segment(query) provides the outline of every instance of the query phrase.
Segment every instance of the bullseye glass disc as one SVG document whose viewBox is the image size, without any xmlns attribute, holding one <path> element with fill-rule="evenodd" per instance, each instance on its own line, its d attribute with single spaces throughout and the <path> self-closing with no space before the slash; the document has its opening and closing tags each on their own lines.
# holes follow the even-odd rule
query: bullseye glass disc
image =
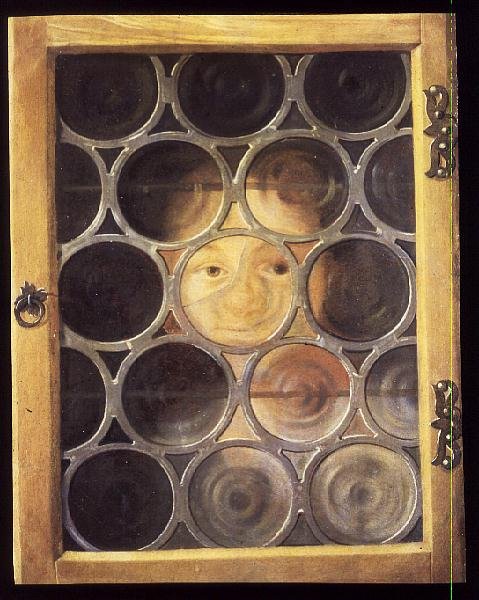
<svg viewBox="0 0 479 600">
<path fill-rule="evenodd" d="M 193 518 L 201 531 L 217 544 L 226 547 L 256 547 L 265 545 L 275 538 L 289 516 L 292 502 L 292 491 L 289 475 L 278 459 L 266 452 L 254 448 L 237 446 L 226 448 L 213 453 L 202 462 L 195 472 L 189 487 L 189 503 Z"/>
<path fill-rule="evenodd" d="M 312 477 L 310 492 L 310 499 L 313 516 L 320 530 L 333 542 L 344 544 L 367 544 L 384 542 L 397 535 L 409 524 L 413 516 L 418 498 L 417 483 L 412 469 L 404 457 L 389 449 L 377 445 L 357 443 L 342 447 L 329 454 L 317 467 Z"/>
<path fill-rule="evenodd" d="M 80 465 L 72 478 L 68 498 L 71 517 L 78 531 L 89 543 L 102 550 L 130 550 L 142 548 L 155 540 L 164 530 L 171 516 L 173 508 L 173 494 L 170 481 L 162 466 L 153 458 L 140 452 L 127 450 L 110 450 L 93 456 Z"/>
<path fill-rule="evenodd" d="M 273 143 L 262 150 L 253 162 L 246 179 L 246 194 L 248 204 L 255 217 L 259 222 L 273 231 L 295 235 L 311 234 L 326 228 L 340 216 L 346 204 L 348 195 L 348 182 L 346 170 L 338 154 L 326 144 L 313 140 L 301 138 L 292 138 Z"/>
<path fill-rule="evenodd" d="M 204 351 L 190 344 L 178 343 L 167 343 L 143 353 L 130 368 L 124 383 L 122 393 L 122 403 L 129 422 L 142 437 L 154 443 L 173 445 L 186 445 L 199 441 L 213 430 L 224 416 L 228 401 L 228 385 L 224 371 L 214 358 Z"/>
<path fill-rule="evenodd" d="M 321 253 L 314 263 L 308 282 L 308 291 L 314 318 L 321 327 L 329 333 L 343 339 L 354 341 L 368 341 L 381 337 L 393 329 L 405 314 L 409 300 L 409 283 L 407 271 L 399 258 L 387 246 L 371 240 L 353 239 L 335 244 Z"/>
<path fill-rule="evenodd" d="M 253 133 L 261 129 L 273 120 L 281 105 L 284 93 L 284 81 L 281 66 L 274 56 L 257 54 L 196 54 L 188 59 L 180 71 L 178 83 L 178 93 L 181 107 L 192 124 L 205 133 L 212 135 L 226 137 L 236 137 Z"/>
<path fill-rule="evenodd" d="M 360 132 L 372 130 L 388 122 L 400 108 L 406 89 L 406 75 L 403 63 L 399 54 L 387 52 L 340 52 L 338 53 L 323 53 L 315 56 L 306 70 L 304 90 L 306 100 L 311 110 L 318 119 L 331 128 L 348 132 Z"/>
<path fill-rule="evenodd" d="M 418 392 L 416 347 L 411 345 L 394 349 L 381 356 L 374 364 L 368 376 L 366 384 L 366 401 L 374 419 L 383 430 L 396 437 L 402 439 L 414 440 L 418 438 Z"/>
<path fill-rule="evenodd" d="M 304 344 L 289 344 L 275 349 L 264 356 L 255 368 L 250 391 L 252 408 L 255 416 L 263 427 L 277 437 L 294 442 L 307 442 L 316 440 L 335 430 L 347 414 L 349 407 L 350 384 L 348 375 L 342 363 L 332 354 L 324 349 Z"/>
</svg>

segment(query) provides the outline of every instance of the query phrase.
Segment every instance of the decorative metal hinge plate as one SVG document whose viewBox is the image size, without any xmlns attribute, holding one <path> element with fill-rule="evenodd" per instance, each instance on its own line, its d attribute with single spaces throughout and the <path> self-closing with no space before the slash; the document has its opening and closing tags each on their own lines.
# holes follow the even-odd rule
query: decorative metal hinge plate
<svg viewBox="0 0 479 600">
<path fill-rule="evenodd" d="M 434 466 L 440 466 L 449 471 L 460 463 L 462 453 L 458 441 L 462 434 L 462 421 L 460 409 L 455 405 L 459 396 L 459 391 L 457 386 L 452 380 L 442 380 L 433 386 L 436 398 L 436 404 L 435 411 L 438 418 L 431 423 L 432 427 L 439 429 L 437 453 L 432 463 Z"/>
<path fill-rule="evenodd" d="M 42 288 L 37 289 L 34 285 L 25 281 L 23 286 L 21 288 L 21 293 L 16 299 L 14 303 L 14 313 L 17 321 L 20 326 L 28 328 L 34 327 L 40 323 L 44 316 L 45 312 L 45 307 L 44 303 L 47 299 L 47 292 Z M 26 313 L 33 317 L 33 320 L 25 320 L 22 315 Z"/>
<path fill-rule="evenodd" d="M 426 112 L 432 124 L 423 131 L 428 135 L 435 138 L 431 145 L 431 164 L 430 169 L 425 173 L 429 177 L 445 178 L 451 177 L 454 170 L 456 162 L 454 154 L 454 149 L 456 145 L 458 136 L 457 127 L 457 119 L 451 114 L 447 112 L 449 105 L 449 93 L 443 86 L 433 85 L 428 90 L 424 90 L 427 99 L 426 106 Z"/>
</svg>

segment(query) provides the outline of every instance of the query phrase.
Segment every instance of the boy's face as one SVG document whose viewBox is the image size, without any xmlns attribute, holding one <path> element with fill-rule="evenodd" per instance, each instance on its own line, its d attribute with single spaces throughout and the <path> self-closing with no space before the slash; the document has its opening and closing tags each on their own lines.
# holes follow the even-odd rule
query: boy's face
<svg viewBox="0 0 479 600">
<path fill-rule="evenodd" d="M 292 297 L 292 280 L 288 261 L 273 245 L 250 236 L 238 235 L 223 238 L 210 242 L 201 248 L 189 259 L 183 274 L 181 284 L 181 301 L 187 316 L 200 333 L 215 342 L 226 345 L 245 346 L 253 345 L 265 341 L 281 326 L 290 309 Z"/>
</svg>

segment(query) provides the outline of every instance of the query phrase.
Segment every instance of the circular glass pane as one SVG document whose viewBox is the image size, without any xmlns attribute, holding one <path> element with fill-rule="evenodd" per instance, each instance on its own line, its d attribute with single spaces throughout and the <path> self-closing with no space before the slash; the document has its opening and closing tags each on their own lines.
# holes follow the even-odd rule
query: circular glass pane
<svg viewBox="0 0 479 600">
<path fill-rule="evenodd" d="M 396 437 L 403 439 L 414 440 L 418 438 L 418 394 L 416 346 L 404 346 L 392 350 L 381 356 L 374 364 L 367 378 L 366 385 L 366 401 L 374 419 L 383 430 Z"/>
<path fill-rule="evenodd" d="M 158 97 L 158 87 L 156 71 L 149 57 L 127 54 L 83 54 L 81 55 L 59 55 L 56 60 L 56 100 L 61 116 L 68 126 L 76 132 L 91 139 L 105 140 L 124 137 L 136 131 L 148 121 L 156 105 Z"/>
<path fill-rule="evenodd" d="M 369 341 L 383 336 L 394 328 L 406 312 L 409 300 L 409 281 L 406 269 L 397 256 L 386 246 L 377 242 L 366 240 L 351 240 L 335 244 L 320 254 L 314 263 L 308 282 L 308 292 L 314 318 L 325 331 L 340 338 L 353 341 Z"/>
<path fill-rule="evenodd" d="M 181 280 L 181 301 L 188 318 L 195 328 L 206 337 L 217 343 L 236 346 L 247 346 L 263 342 L 280 328 L 290 309 L 292 297 L 292 282 L 289 264 L 285 257 L 272 245 L 262 240 L 248 236 L 239 235 L 221 238 L 204 245 L 191 256 L 186 265 Z"/>
<path fill-rule="evenodd" d="M 205 459 L 196 470 L 189 486 L 189 503 L 193 518 L 200 529 L 212 540 L 219 545 L 229 547 L 255 547 L 264 545 L 271 541 L 282 528 L 290 513 L 292 502 L 292 489 L 288 473 L 277 458 L 266 452 L 249 447 L 228 447 L 215 452 Z"/>
<path fill-rule="evenodd" d="M 404 98 L 406 87 L 406 75 L 403 63 L 399 54 L 384 52 L 340 52 L 336 53 L 322 53 L 315 56 L 306 69 L 304 89 L 305 98 L 313 114 L 326 125 L 332 128 L 347 132 L 359 132 L 372 130 L 388 122 L 398 111 Z"/>
<path fill-rule="evenodd" d="M 198 442 L 214 430 L 226 412 L 228 400 L 228 383 L 223 369 L 209 354 L 192 345 L 180 343 L 168 343 L 144 352 L 129 369 L 122 391 L 122 400 L 125 413 L 132 427 L 144 438 L 154 443 L 176 445 L 185 445 Z"/>
<path fill-rule="evenodd" d="M 301 138 L 294 138 L 280 141 L 272 144 L 263 149 L 255 159 L 248 173 L 246 184 L 246 195 L 248 204 L 256 219 L 263 225 L 274 231 L 287 234 L 300 235 L 312 234 L 331 225 L 341 214 L 346 204 L 348 195 L 348 181 L 346 171 L 338 154 L 327 145 L 317 141 Z"/>
<path fill-rule="evenodd" d="M 61 391 L 61 436 L 62 448 L 69 449 L 77 446 L 87 441 L 99 428 L 105 411 L 105 391 L 103 381 L 96 365 L 83 354 L 75 350 L 62 347 L 60 359 Z"/>
<path fill-rule="evenodd" d="M 217 215 L 222 204 L 223 194 L 222 178 L 216 162 L 206 151 L 192 144 L 176 141 L 164 141 L 146 145 L 135 152 L 123 167 L 118 184 L 118 198 L 121 211 L 129 223 L 138 233 L 160 241 L 181 241 L 195 236 L 208 227 Z"/>
<path fill-rule="evenodd" d="M 171 516 L 173 508 L 173 493 L 167 474 L 157 461 L 149 456 L 132 450 L 113 450 L 100 453 L 86 460 L 73 475 L 68 498 L 71 517 L 78 531 L 88 542 L 101 550 L 132 550 L 141 548 L 153 542 L 164 530 Z"/>
<path fill-rule="evenodd" d="M 150 325 L 159 312 L 163 299 L 163 281 L 157 266 L 147 255 L 138 249 L 126 244 L 113 242 L 103 242 L 82 249 L 72 256 L 65 264 L 60 275 L 59 288 L 61 314 L 66 324 L 78 334 L 91 339 L 108 342 L 131 338 L 140 333 Z"/>
<path fill-rule="evenodd" d="M 415 232 L 414 173 L 412 140 L 411 136 L 402 136 L 388 142 L 380 147 L 371 158 L 367 166 L 365 174 L 365 191 L 368 202 L 378 218 L 387 224 L 399 230 L 407 232 Z"/>
<path fill-rule="evenodd" d="M 58 242 L 65 243 L 78 236 L 90 225 L 98 211 L 102 191 L 100 178 L 98 170 L 93 160 L 85 151 L 74 145 L 62 143 L 57 145 L 55 157 L 56 161 L 55 196 L 56 208 L 57 230 Z"/>
<path fill-rule="evenodd" d="M 321 348 L 304 344 L 290 344 L 273 349 L 263 357 L 255 368 L 250 389 L 251 405 L 256 418 L 265 429 L 277 437 L 294 442 L 310 442 L 321 438 L 333 431 L 343 420 L 349 409 L 350 384 L 348 375 L 342 363 L 331 353 Z"/>
<path fill-rule="evenodd" d="M 397 534 L 408 525 L 415 511 L 418 495 L 414 473 L 404 457 L 389 449 L 371 444 L 352 444 L 338 449 L 327 456 L 314 471 L 311 482 L 310 497 L 313 516 L 320 530 L 334 542 L 344 544 L 364 544 L 385 542 Z"/>
<path fill-rule="evenodd" d="M 281 105 L 285 90 L 282 70 L 279 63 L 273 56 L 254 54 L 196 54 L 188 59 L 180 71 L 178 83 L 178 96 L 183 111 L 192 124 L 207 134 L 225 137 L 235 137 L 253 133 L 263 128 L 275 117 Z"/>
</svg>

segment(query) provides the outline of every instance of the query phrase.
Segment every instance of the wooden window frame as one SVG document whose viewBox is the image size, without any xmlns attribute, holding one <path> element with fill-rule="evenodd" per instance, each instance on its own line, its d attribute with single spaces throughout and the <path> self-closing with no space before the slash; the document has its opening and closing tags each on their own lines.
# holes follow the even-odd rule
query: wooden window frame
<svg viewBox="0 0 479 600">
<path fill-rule="evenodd" d="M 450 88 L 451 66 L 445 31 L 452 26 L 448 14 L 369 15 L 121 16 L 60 16 L 12 18 L 9 23 L 12 297 L 16 297 L 25 279 L 48 290 L 47 316 L 39 327 L 25 330 L 12 320 L 14 539 L 14 567 L 16 583 L 129 583 L 201 581 L 440 582 L 464 580 L 463 464 L 450 471 L 430 465 L 437 448 L 437 431 L 430 426 L 436 415 L 432 384 L 447 377 L 460 385 L 459 350 L 459 256 L 457 179 L 431 179 L 424 174 L 430 167 L 430 139 L 422 133 L 429 124 L 423 91 L 436 83 Z M 87 52 L 190 53 L 215 49 L 240 52 L 317 52 L 335 50 L 390 50 L 411 52 L 417 232 L 417 320 L 421 472 L 423 493 L 424 541 L 412 543 L 362 546 L 332 546 L 115 552 L 62 552 L 61 529 L 59 415 L 59 328 L 54 213 L 54 166 L 55 126 L 54 57 L 61 52 Z"/>
</svg>

